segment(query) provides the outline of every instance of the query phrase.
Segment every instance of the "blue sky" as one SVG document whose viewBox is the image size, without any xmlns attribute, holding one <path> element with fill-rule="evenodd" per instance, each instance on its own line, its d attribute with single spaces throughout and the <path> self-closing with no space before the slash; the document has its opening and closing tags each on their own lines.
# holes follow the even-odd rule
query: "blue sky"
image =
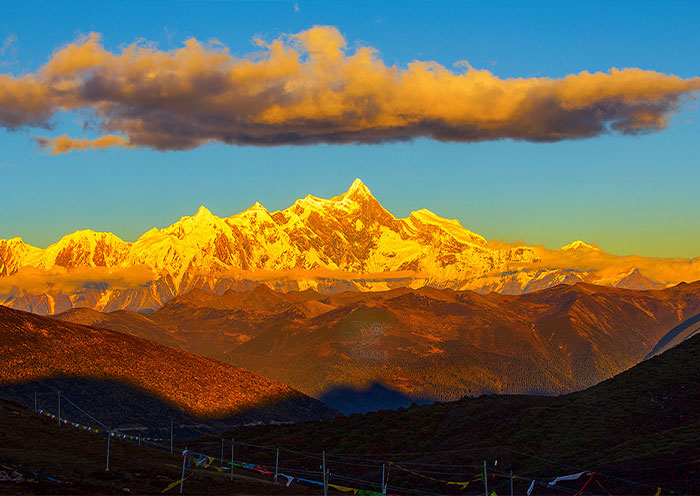
<svg viewBox="0 0 700 496">
<path fill-rule="evenodd" d="M 342 192 L 359 176 L 388 210 L 400 217 L 424 206 L 445 217 L 456 218 L 466 227 L 490 239 L 519 240 L 555 248 L 579 238 L 617 254 L 694 257 L 700 255 L 700 230 L 697 222 L 700 148 L 697 104 L 689 104 L 662 132 L 640 136 L 607 135 L 599 138 L 551 143 L 530 143 L 505 140 L 472 144 L 434 142 L 424 138 L 410 143 L 371 145 L 328 145 L 268 147 L 209 145 L 188 151 L 168 152 L 119 148 L 52 156 L 37 147 L 31 137 L 48 131 L 30 128 L 11 132 L 0 128 L 0 239 L 17 236 L 42 247 L 81 227 L 110 231 L 129 241 L 153 226 L 162 227 L 206 204 L 216 215 L 229 216 L 259 201 L 271 210 L 284 208 L 309 193 L 327 197 Z M 0 73 L 22 74 L 36 71 L 57 49 L 89 31 L 101 32 L 105 47 L 112 50 L 141 38 L 158 43 L 161 49 L 177 48 L 186 38 L 218 39 L 238 55 L 250 54 L 254 35 L 267 39 L 321 25 L 337 26 L 351 47 L 361 44 L 376 47 L 385 63 L 403 66 L 414 60 L 434 60 L 448 67 L 461 59 L 502 77 L 561 77 L 572 73 L 634 67 L 687 77 L 700 76 L 696 51 L 700 43 L 700 5 L 693 2 L 487 2 L 296 2 L 253 2 L 217 2 L 18 3 L 5 6 L 0 23 L 0 41 L 16 38 L 0 56 Z M 77 116 L 69 114 L 55 118 L 56 126 L 49 134 L 81 134 Z"/>
</svg>

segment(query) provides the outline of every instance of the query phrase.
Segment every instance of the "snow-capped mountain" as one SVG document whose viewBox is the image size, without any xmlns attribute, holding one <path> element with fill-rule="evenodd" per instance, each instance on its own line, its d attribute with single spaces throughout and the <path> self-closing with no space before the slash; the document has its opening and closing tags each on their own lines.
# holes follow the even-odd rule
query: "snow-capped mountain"
<svg viewBox="0 0 700 496">
<path fill-rule="evenodd" d="M 400 220 L 384 209 L 358 178 L 344 194 L 327 200 L 309 195 L 283 210 L 270 212 L 259 203 L 240 213 L 227 218 L 216 217 L 205 207 L 165 228 L 149 230 L 132 244 L 112 234 L 83 230 L 68 235 L 43 250 L 26 244 L 19 238 L 0 240 L 0 255 L 5 263 L 0 268 L 0 302 L 12 307 L 52 314 L 79 306 L 105 310 L 127 309 L 144 311 L 155 309 L 175 296 L 197 287 L 217 292 L 252 287 L 262 282 L 277 290 L 313 288 L 327 293 L 351 289 L 370 291 L 402 286 L 470 289 L 482 292 L 495 291 L 515 294 L 584 281 L 625 287 L 625 283 L 647 287 L 662 287 L 685 280 L 700 279 L 700 260 L 618 257 L 606 253 L 595 246 L 577 241 L 555 251 L 533 246 L 490 244 L 481 236 L 466 229 L 456 220 L 445 219 L 424 208 Z"/>
</svg>

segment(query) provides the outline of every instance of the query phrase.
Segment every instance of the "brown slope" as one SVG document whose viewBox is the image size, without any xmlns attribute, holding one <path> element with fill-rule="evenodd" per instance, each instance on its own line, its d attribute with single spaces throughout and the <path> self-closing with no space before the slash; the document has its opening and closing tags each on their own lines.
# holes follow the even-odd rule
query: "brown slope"
<svg viewBox="0 0 700 496">
<path fill-rule="evenodd" d="M 2 385 L 22 383 L 50 377 L 74 377 L 116 381 L 136 387 L 199 417 L 221 417 L 295 399 L 306 403 L 308 398 L 292 388 L 245 370 L 119 332 L 63 322 L 0 306 L 0 380 Z"/>
<path fill-rule="evenodd" d="M 87 308 L 75 308 L 58 315 L 57 318 L 62 321 L 119 331 L 173 347 L 179 347 L 184 344 L 184 340 L 179 338 L 160 324 L 152 320 L 148 314 L 143 314 L 125 310 L 119 310 L 111 312 L 100 312 Z"/>
</svg>

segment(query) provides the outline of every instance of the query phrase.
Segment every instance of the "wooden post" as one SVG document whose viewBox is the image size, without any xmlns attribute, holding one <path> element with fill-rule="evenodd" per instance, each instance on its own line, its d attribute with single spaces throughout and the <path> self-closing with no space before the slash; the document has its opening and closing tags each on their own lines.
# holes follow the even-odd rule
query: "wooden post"
<svg viewBox="0 0 700 496">
<path fill-rule="evenodd" d="M 173 420 L 171 417 L 170 440 L 170 452 L 172 455 L 173 451 Z"/>
<path fill-rule="evenodd" d="M 61 423 L 61 394 L 59 390 L 58 393 L 58 414 L 57 416 L 58 422 L 59 427 Z"/>
<path fill-rule="evenodd" d="M 225 439 L 221 438 L 221 449 L 220 462 L 223 466 L 224 447 L 224 440 Z"/>
<path fill-rule="evenodd" d="M 34 395 L 34 408 L 35 414 L 38 410 L 37 403 L 37 393 L 35 390 Z"/>
</svg>

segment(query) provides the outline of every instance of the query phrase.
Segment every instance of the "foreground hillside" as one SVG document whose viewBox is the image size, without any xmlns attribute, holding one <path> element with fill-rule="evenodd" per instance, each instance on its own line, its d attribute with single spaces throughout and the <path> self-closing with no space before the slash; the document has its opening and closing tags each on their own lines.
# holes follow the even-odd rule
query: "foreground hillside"
<svg viewBox="0 0 700 496">
<path fill-rule="evenodd" d="M 291 420 L 326 417 L 333 414 L 328 408 L 287 386 L 245 370 L 119 332 L 63 322 L 0 306 L 0 385 L 9 386 L 47 379 L 91 379 L 95 381 L 111 381 L 134 388 L 197 417 L 221 418 L 243 413 L 249 416 L 251 411 L 258 411 L 262 420 L 277 408 L 276 415 Z"/>
<path fill-rule="evenodd" d="M 59 427 L 56 423 L 14 403 L 0 400 L 0 472 L 20 474 L 24 482 L 0 481 L 0 494 L 158 494 L 170 484 L 180 479 L 182 459 L 179 453 L 182 448 L 180 443 L 176 444 L 176 455 L 152 448 L 142 447 L 116 439 L 110 442 L 110 471 L 106 473 L 106 436 L 64 426 Z M 236 471 L 233 482 L 228 473 L 222 474 L 212 470 L 191 469 L 187 470 L 188 478 L 183 487 L 183 494 L 238 494 L 253 495 L 288 494 L 313 494 L 302 485 L 297 484 L 292 488 L 274 484 L 269 477 L 256 476 L 252 471 Z M 178 494 L 177 487 L 166 494 Z"/>
<path fill-rule="evenodd" d="M 487 460 L 490 475 L 489 486 L 499 494 L 508 492 L 508 474 L 511 469 L 520 478 L 515 480 L 516 494 L 523 494 L 534 478 L 543 483 L 557 476 L 586 470 L 596 472 L 596 480 L 585 492 L 595 494 L 655 494 L 660 485 L 663 495 L 673 491 L 697 495 L 700 479 L 700 336 L 695 336 L 674 348 L 587 390 L 554 398 L 523 396 L 485 396 L 446 403 L 339 418 L 327 421 L 286 426 L 251 427 L 235 431 L 236 439 L 263 445 L 278 443 L 288 448 L 306 452 L 327 451 L 331 470 L 354 470 L 355 475 L 369 481 L 381 480 L 381 464 L 392 462 L 392 482 L 398 487 L 431 489 L 436 492 L 454 494 L 483 494 L 483 486 L 470 486 L 466 492 L 460 492 L 428 477 L 458 481 L 478 477 L 483 460 Z M 574 494 L 581 488 L 586 478 L 563 485 Z M 556 494 L 545 490 L 538 482 L 534 494 Z"/>
<path fill-rule="evenodd" d="M 174 299 L 148 316 L 126 311 L 101 313 L 88 309 L 75 309 L 60 315 L 59 319 L 121 330 L 193 352 L 225 361 L 290 385 L 347 412 L 370 410 L 425 400 L 453 400 L 463 396 L 485 393 L 556 394 L 582 389 L 613 376 L 643 360 L 663 336 L 680 323 L 700 312 L 700 283 L 686 284 L 662 290 L 638 291 L 579 283 L 573 286 L 563 285 L 523 295 L 481 294 L 468 291 L 402 288 L 380 292 L 346 292 L 328 296 L 311 290 L 279 294 L 264 286 L 241 292 L 229 291 L 222 295 L 196 290 Z"/>
<path fill-rule="evenodd" d="M 407 218 L 397 218 L 387 211 L 358 178 L 345 193 L 329 199 L 309 195 L 285 209 L 271 212 L 258 203 L 238 214 L 222 218 L 202 207 L 193 215 L 184 217 L 166 228 L 149 230 L 132 243 L 111 234 L 84 230 L 69 234 L 44 249 L 28 245 L 19 238 L 0 240 L 0 303 L 39 314 L 54 314 L 82 306 L 106 312 L 121 309 L 144 311 L 156 309 L 174 297 L 198 287 L 222 294 L 228 289 L 248 289 L 262 282 L 283 291 L 313 289 L 326 294 L 351 290 L 378 291 L 402 287 L 430 287 L 519 294 L 564 284 L 583 282 L 632 289 L 654 289 L 700 279 L 700 259 L 665 259 L 611 255 L 592 245 L 577 240 L 557 250 L 516 244 L 490 243 L 455 220 L 443 218 L 426 209 L 415 210 Z"/>
</svg>

